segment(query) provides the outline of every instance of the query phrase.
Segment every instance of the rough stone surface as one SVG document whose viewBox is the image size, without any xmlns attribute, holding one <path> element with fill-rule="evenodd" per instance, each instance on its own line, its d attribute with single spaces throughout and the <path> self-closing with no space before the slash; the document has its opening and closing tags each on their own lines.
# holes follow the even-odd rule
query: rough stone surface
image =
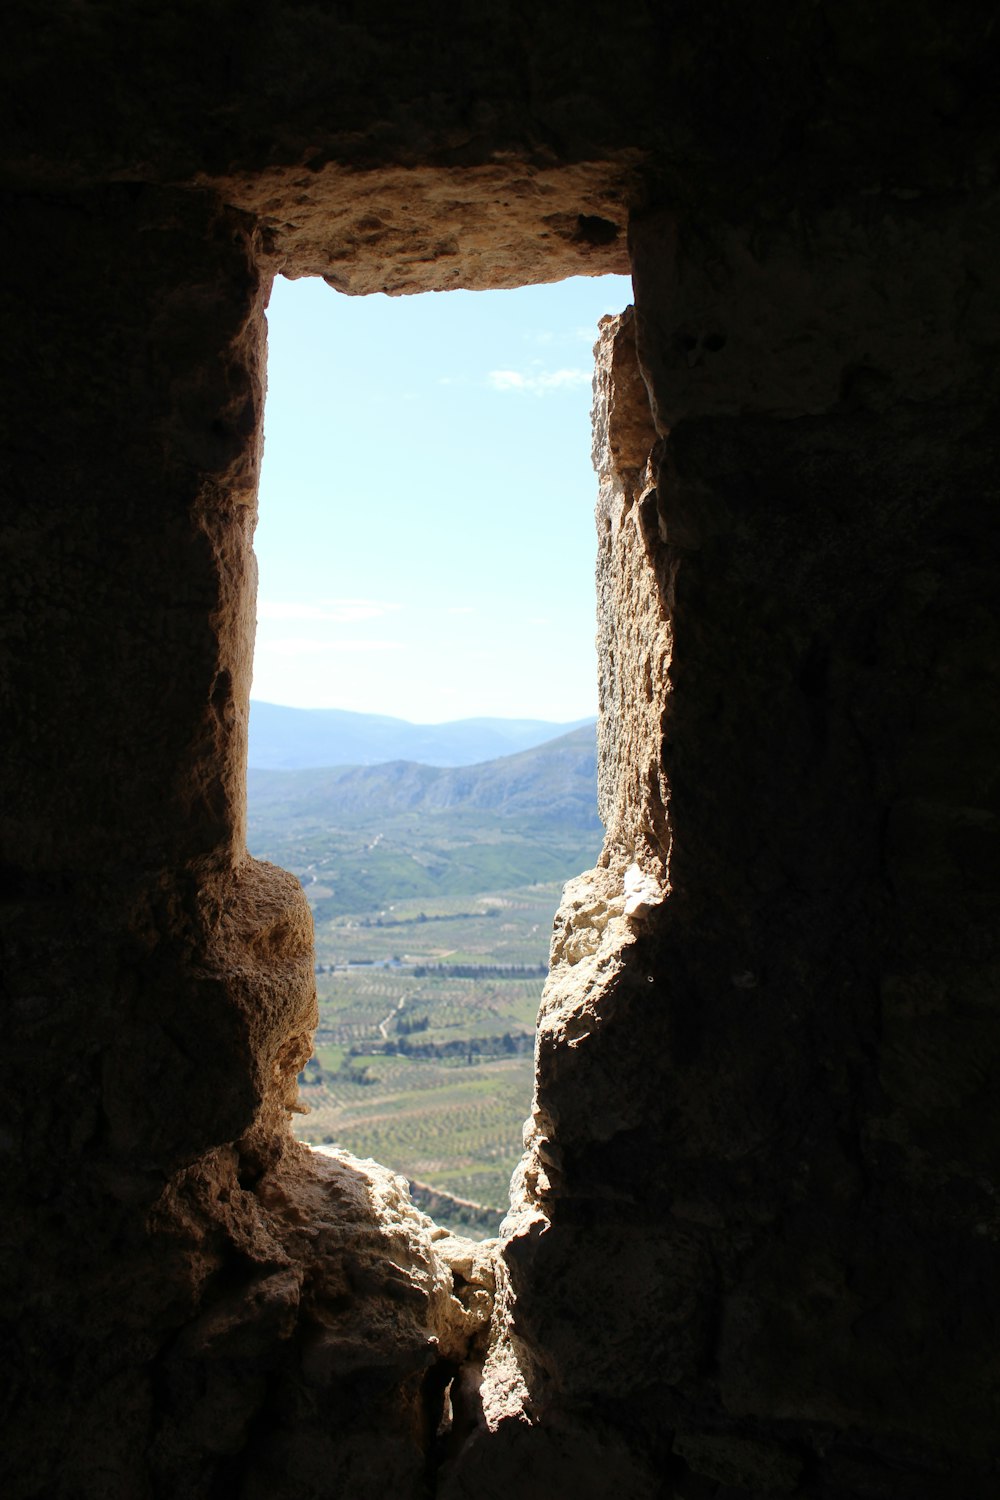
<svg viewBox="0 0 1000 1500">
<path fill-rule="evenodd" d="M 543 282 L 575 275 L 628 274 L 626 186 L 631 165 L 624 155 L 621 161 L 548 168 L 523 162 L 484 164 L 463 172 L 458 193 L 454 169 L 435 167 L 349 171 L 336 164 L 226 181 L 221 187 L 228 201 L 253 214 L 262 226 L 269 264 L 296 275 L 320 275 L 336 290 L 353 294 L 374 292 L 408 293 L 457 287 L 500 288 Z"/>
<path fill-rule="evenodd" d="M 0 1483 L 13 1500 L 260 1500 L 289 1497 L 798 1497 L 802 1500 L 994 1500 L 997 1484 L 998 859 L 998 109 L 993 18 L 913 0 L 767 7 L 461 0 L 442 17 L 413 3 L 112 6 L 92 0 L 14 0 L 0 63 L 0 167 L 5 229 L 0 322 L 10 372 L 2 413 L 0 1056 Z M 415 1211 L 390 1172 L 294 1146 L 287 1127 L 315 1016 L 309 911 L 293 878 L 245 855 L 243 774 L 255 584 L 252 546 L 264 383 L 264 308 L 273 274 L 319 274 L 349 293 L 492 286 L 623 268 L 632 264 L 636 305 L 601 329 L 595 382 L 602 807 L 608 834 L 600 865 L 566 887 L 539 1024 L 535 1097 L 499 1247 L 456 1242 Z"/>
<path fill-rule="evenodd" d="M 996 562 L 996 477 L 995 378 L 975 340 L 961 341 L 967 304 L 954 288 L 972 285 L 976 329 L 995 327 L 996 289 L 980 283 L 989 219 L 959 209 L 945 228 L 893 205 L 840 232 L 857 256 L 834 267 L 824 227 L 771 232 L 774 261 L 747 256 L 745 234 L 693 253 L 663 216 L 636 219 L 632 233 L 637 311 L 604 323 L 596 379 L 604 867 L 566 887 L 539 1019 L 535 1102 L 504 1240 L 494 1343 L 486 1363 L 484 1411 L 499 1437 L 515 1423 L 588 1435 L 614 1402 L 634 1447 L 681 1495 L 740 1494 L 990 1494 L 995 1456 L 995 1170 L 999 1130 L 986 1079 L 996 1053 L 995 776 L 997 643 L 982 608 Z M 939 664 L 937 640 L 959 618 L 974 644 L 974 668 L 956 642 Z M 835 310 L 812 358 L 806 351 L 828 298 Z M 910 280 L 919 280 L 927 312 L 916 322 Z M 479 1473 L 470 1448 L 469 1496 Z"/>
</svg>

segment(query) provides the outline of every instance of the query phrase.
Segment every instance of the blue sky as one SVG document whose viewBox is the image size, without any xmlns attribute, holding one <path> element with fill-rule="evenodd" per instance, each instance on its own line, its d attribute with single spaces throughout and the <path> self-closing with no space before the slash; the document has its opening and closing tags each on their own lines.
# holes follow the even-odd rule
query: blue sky
<svg viewBox="0 0 1000 1500">
<path fill-rule="evenodd" d="M 338 707 L 429 722 L 480 715 L 571 720 L 597 712 L 594 637 L 595 479 L 589 458 L 592 349 L 601 315 L 620 311 L 632 298 L 628 278 L 606 276 L 501 292 L 454 292 L 408 297 L 345 298 L 317 280 L 277 281 L 270 305 L 265 447 L 256 548 L 260 572 L 253 697 L 303 707 Z"/>
</svg>

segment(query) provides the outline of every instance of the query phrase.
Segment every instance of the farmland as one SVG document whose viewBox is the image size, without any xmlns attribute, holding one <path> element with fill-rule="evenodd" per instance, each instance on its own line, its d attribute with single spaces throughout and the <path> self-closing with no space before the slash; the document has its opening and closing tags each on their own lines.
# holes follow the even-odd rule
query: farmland
<svg viewBox="0 0 1000 1500">
<path fill-rule="evenodd" d="M 317 985 L 320 1013 L 315 1055 L 304 1071 L 300 1095 L 309 1112 L 299 1122 L 299 1138 L 312 1143 L 334 1142 L 361 1156 L 370 1155 L 410 1177 L 492 1210 L 499 1221 L 506 1203 L 510 1174 L 520 1154 L 522 1123 L 530 1108 L 533 1032 L 559 883 L 553 882 L 475 898 L 461 912 L 454 897 L 422 902 L 418 911 L 396 906 L 385 911 L 391 925 L 376 926 L 370 919 L 343 916 L 320 923 L 317 930 Z"/>
<path fill-rule="evenodd" d="M 303 1071 L 297 1135 L 311 1144 L 337 1143 L 359 1156 L 370 1156 L 436 1190 L 482 1206 L 483 1214 L 458 1212 L 463 1232 L 492 1233 L 506 1207 L 510 1174 L 520 1155 L 522 1126 L 531 1106 L 533 1028 L 545 972 L 553 916 L 565 880 L 593 863 L 601 842 L 596 815 L 571 817 L 564 807 L 546 820 L 545 810 L 475 808 L 464 795 L 457 805 L 399 809 L 381 792 L 373 809 L 352 780 L 349 805 L 331 778 L 316 772 L 268 772 L 255 800 L 251 775 L 250 846 L 253 853 L 290 869 L 302 880 L 314 914 L 320 1019 L 314 1055 Z M 544 762 L 547 805 L 552 808 L 553 756 L 546 748 L 487 764 L 484 770 L 537 756 Z M 402 785 L 410 768 L 402 764 L 392 784 Z M 387 785 L 389 767 L 372 767 Z M 435 1216 L 447 1223 L 447 1209 L 435 1206 Z"/>
</svg>

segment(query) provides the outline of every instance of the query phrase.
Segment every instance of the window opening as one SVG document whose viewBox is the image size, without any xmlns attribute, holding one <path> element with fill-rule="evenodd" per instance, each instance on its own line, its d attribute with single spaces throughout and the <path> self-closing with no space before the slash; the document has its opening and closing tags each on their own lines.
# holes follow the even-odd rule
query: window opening
<svg viewBox="0 0 1000 1500">
<path fill-rule="evenodd" d="M 603 834 L 596 814 L 593 473 L 589 462 L 592 353 L 599 318 L 631 300 L 626 277 L 600 277 L 506 291 L 347 298 L 317 281 L 276 282 L 269 312 L 268 393 L 257 549 L 260 577 L 248 785 L 249 849 L 300 877 L 314 913 L 320 1020 L 314 1055 L 302 1074 L 299 1139 L 374 1157 L 410 1178 L 419 1204 L 466 1234 L 492 1234 L 504 1211 L 531 1099 L 533 1036 L 554 913 L 564 881 L 595 863 Z"/>
</svg>

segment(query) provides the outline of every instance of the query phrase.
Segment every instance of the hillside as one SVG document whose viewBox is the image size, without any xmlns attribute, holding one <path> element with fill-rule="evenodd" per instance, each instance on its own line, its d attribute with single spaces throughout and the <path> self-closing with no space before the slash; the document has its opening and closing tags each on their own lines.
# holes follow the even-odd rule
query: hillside
<svg viewBox="0 0 1000 1500">
<path fill-rule="evenodd" d="M 376 765 L 358 765 L 306 770 L 266 770 L 250 768 L 247 797 L 255 820 L 320 820 L 334 822 L 402 813 L 478 810 L 584 830 L 600 830 L 596 809 L 596 741 L 594 725 L 587 725 L 529 750 L 476 764 L 441 768 L 403 759 Z"/>
<path fill-rule="evenodd" d="M 289 868 L 303 881 L 318 923 L 337 914 L 375 912 L 398 901 L 483 892 L 562 879 L 594 863 L 602 838 L 596 810 L 596 747 L 592 725 L 520 754 L 461 768 L 434 768 L 408 762 L 306 771 L 250 771 L 248 791 L 248 842 L 251 853 Z"/>
<path fill-rule="evenodd" d="M 563 882 L 595 862 L 602 839 L 596 808 L 595 727 L 588 725 L 528 750 L 464 767 L 432 767 L 408 761 L 312 770 L 251 770 L 249 774 L 249 841 L 251 852 L 294 871 L 302 881 L 315 918 L 319 1021 L 315 1051 L 301 1077 L 301 1097 L 308 1110 L 296 1127 L 300 1139 L 374 1155 L 434 1193 L 437 1218 L 467 1233 L 493 1233 L 506 1206 L 510 1174 L 521 1152 L 521 1127 L 531 1103 L 533 1033 L 555 909 Z"/>
<path fill-rule="evenodd" d="M 371 765 L 402 760 L 440 767 L 459 767 L 525 750 L 594 721 L 580 720 L 567 724 L 529 719 L 473 718 L 437 724 L 417 724 L 393 717 L 358 713 L 337 709 L 300 709 L 253 700 L 251 704 L 249 731 L 249 766 L 255 769 L 292 770 L 317 767 Z"/>
</svg>

